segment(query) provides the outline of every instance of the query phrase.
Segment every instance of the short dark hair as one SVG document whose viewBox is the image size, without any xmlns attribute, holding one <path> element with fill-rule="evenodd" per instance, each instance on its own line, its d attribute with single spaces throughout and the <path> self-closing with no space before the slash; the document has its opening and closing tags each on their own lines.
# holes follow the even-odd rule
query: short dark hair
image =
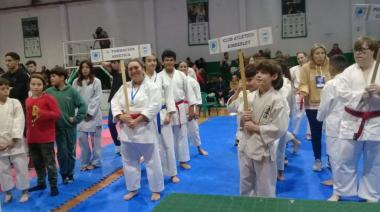
<svg viewBox="0 0 380 212">
<path fill-rule="evenodd" d="M 0 77 L 0 86 L 6 85 L 4 86 L 10 86 L 10 83 L 7 79 Z"/>
<path fill-rule="evenodd" d="M 68 75 L 67 71 L 62 67 L 61 66 L 57 66 L 55 67 L 50 71 L 50 75 L 54 75 L 53 74 L 60 76 L 64 76 L 65 79 L 67 79 Z"/>
<path fill-rule="evenodd" d="M 37 66 L 37 63 L 33 60 L 28 60 L 25 64 L 25 65 L 29 66 L 27 65 L 34 64 L 32 65 Z"/>
<path fill-rule="evenodd" d="M 165 49 L 167 50 L 164 50 L 161 56 L 162 61 L 164 61 L 164 58 L 174 58 L 172 59 L 176 60 L 176 53 L 173 51 L 169 49 Z"/>
<path fill-rule="evenodd" d="M 5 57 L 9 56 L 13 58 L 12 59 L 20 61 L 20 57 L 17 53 L 13 52 L 9 52 L 5 54 Z"/>
<path fill-rule="evenodd" d="M 272 86 L 275 90 L 279 90 L 282 88 L 283 84 L 283 79 L 281 66 L 275 61 L 268 59 L 260 62 L 259 63 L 256 68 L 257 72 L 268 73 L 272 76 L 276 74 L 278 76 L 276 80 L 272 81 Z"/>
<path fill-rule="evenodd" d="M 343 55 L 335 55 L 331 57 L 330 58 L 330 66 L 334 69 L 330 69 L 330 73 L 333 77 L 334 76 L 344 71 L 350 64 Z"/>
<path fill-rule="evenodd" d="M 245 66 L 245 72 L 246 78 L 254 77 L 256 74 L 257 73 L 256 70 L 255 66 L 252 64 L 247 64 L 249 65 Z"/>
</svg>

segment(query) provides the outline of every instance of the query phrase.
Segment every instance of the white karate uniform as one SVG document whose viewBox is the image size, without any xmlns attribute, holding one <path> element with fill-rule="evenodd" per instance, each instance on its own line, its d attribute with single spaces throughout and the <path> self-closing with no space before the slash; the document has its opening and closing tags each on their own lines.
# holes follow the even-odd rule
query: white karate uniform
<svg viewBox="0 0 380 212">
<path fill-rule="evenodd" d="M 24 130 L 25 124 L 25 119 L 23 110 L 20 102 L 16 99 L 11 98 L 7 98 L 5 104 L 0 104 L 0 142 L 9 144 L 14 139 L 20 139 L 15 145 L 14 147 L 10 149 L 0 150 L 0 182 L 2 191 L 9 191 L 15 187 L 11 170 L 12 169 L 11 165 L 12 163 L 16 171 L 16 187 L 21 190 L 25 190 L 29 188 L 28 169 L 27 146 L 23 137 Z"/>
<path fill-rule="evenodd" d="M 100 107 L 102 92 L 102 87 L 101 82 L 98 78 L 94 78 L 94 82 L 90 84 L 85 80 L 82 81 L 82 87 L 77 84 L 77 79 L 74 80 L 72 87 L 77 91 L 87 104 L 87 113 L 93 117 L 92 120 L 88 121 L 82 120 L 77 126 L 78 135 L 79 139 L 79 144 L 81 148 L 81 166 L 84 167 L 90 165 L 101 166 L 101 142 L 102 120 L 102 112 Z M 90 143 L 89 145 L 88 137 L 90 137 Z"/>
<path fill-rule="evenodd" d="M 250 196 L 254 196 L 275 197 L 276 180 L 277 176 L 276 157 L 276 145 L 275 143 L 287 130 L 289 118 L 288 110 L 286 100 L 282 97 L 281 93 L 272 88 L 261 96 L 258 90 L 253 92 L 248 95 L 249 103 L 249 107 L 252 111 L 253 121 L 260 126 L 260 134 L 248 134 L 244 132 L 243 137 L 239 143 L 240 186 L 240 191 L 241 195 Z"/>
<path fill-rule="evenodd" d="M 286 146 L 287 142 L 295 138 L 294 137 L 288 130 L 280 139 L 276 141 L 277 147 L 276 156 L 276 160 L 277 170 L 284 170 L 284 165 Z M 279 91 L 286 102 L 288 111 L 287 110 L 288 115 L 290 115 L 290 111 L 289 106 L 291 105 L 292 91 L 291 83 L 288 79 L 284 77 L 283 81 L 284 79 L 283 86 Z"/>
<path fill-rule="evenodd" d="M 172 121 L 168 124 L 164 124 L 164 120 L 168 113 L 176 113 L 176 110 L 171 83 L 170 81 L 156 73 L 154 73 L 149 79 L 155 83 L 159 89 L 161 96 L 161 100 L 162 106 L 159 112 L 159 119 L 160 124 L 161 134 L 157 133 L 158 138 L 159 142 L 159 152 L 164 176 L 168 176 L 171 177 L 177 175 L 176 157 L 175 156 L 174 139 L 172 125 Z M 156 120 L 157 127 L 158 129 L 158 120 Z"/>
<path fill-rule="evenodd" d="M 164 68 L 158 75 L 162 78 L 163 81 L 170 82 L 173 91 L 173 95 L 177 111 L 178 112 L 172 115 L 172 120 L 174 143 L 175 151 L 178 161 L 185 162 L 190 160 L 189 148 L 187 134 L 187 112 L 188 106 L 195 105 L 196 101 L 194 95 L 191 91 L 190 85 L 185 74 L 175 69 L 173 71 L 171 78 Z"/>
<path fill-rule="evenodd" d="M 340 155 L 337 169 L 336 187 L 334 191 L 337 195 L 346 196 L 357 195 L 362 198 L 373 201 L 378 201 L 380 197 L 380 188 L 379 184 L 380 180 L 380 117 L 373 118 L 366 121 L 362 135 L 355 142 L 353 139 L 354 134 L 358 131 L 361 119 L 344 112 L 342 118 L 339 130 L 339 137 L 342 141 L 339 146 L 337 154 Z M 337 83 L 338 94 L 344 101 L 344 105 L 356 111 L 361 98 L 372 77 L 375 61 L 368 72 L 363 72 L 358 64 L 354 64 L 347 68 L 340 76 Z M 380 109 L 380 99 L 378 95 L 374 95 L 360 111 L 372 111 Z M 363 174 L 357 188 L 357 174 L 358 162 L 362 153 L 363 155 Z M 380 74 L 378 73 L 375 83 L 380 85 Z"/>
<path fill-rule="evenodd" d="M 156 128 L 154 122 L 155 118 L 161 107 L 161 95 L 157 86 L 145 78 L 139 87 L 140 88 L 132 88 L 132 82 L 127 82 L 128 91 L 128 95 L 130 106 L 130 114 L 140 114 L 144 116 L 148 119 L 148 122 L 143 122 L 139 124 L 134 128 L 130 128 L 124 123 L 120 123 L 120 130 L 119 134 L 121 143 L 121 150 L 123 165 L 124 175 L 126 179 L 126 186 L 129 191 L 134 191 L 140 189 L 141 173 L 140 157 L 143 156 L 145 161 L 149 184 L 151 192 L 161 192 L 164 188 L 164 184 L 161 163 L 158 151 L 158 146 L 156 134 Z M 125 111 L 125 99 L 123 86 L 122 85 L 115 95 L 111 102 L 112 114 L 114 115 L 114 119 Z"/>
<path fill-rule="evenodd" d="M 340 75 L 336 75 L 333 79 L 327 82 L 321 92 L 321 99 L 319 107 L 317 116 L 317 120 L 322 122 L 323 121 L 325 125 L 326 147 L 327 154 L 329 155 L 329 159 L 331 167 L 332 174 L 332 178 L 334 183 L 334 194 L 336 189 L 336 183 L 342 176 L 344 179 L 344 176 L 337 175 L 337 161 L 340 156 L 338 153 L 338 149 L 341 142 L 339 139 L 339 130 L 340 124 L 344 111 L 344 107 L 343 100 L 338 96 L 337 91 L 338 83 L 338 79 Z"/>
<path fill-rule="evenodd" d="M 193 146 L 197 146 L 197 147 L 201 146 L 201 141 L 199 133 L 199 127 L 198 123 L 196 119 L 192 119 L 191 121 L 188 121 L 187 126 L 188 134 L 188 138 L 192 144 Z M 191 90 L 191 91 L 195 97 L 196 101 L 196 106 L 194 107 L 195 113 L 198 113 L 197 106 L 202 104 L 202 100 L 200 87 L 198 82 L 193 78 L 187 75 L 188 81 L 192 89 Z"/>
<path fill-rule="evenodd" d="M 302 66 L 298 65 L 291 68 L 290 67 L 290 72 L 294 88 L 292 90 L 293 95 L 292 96 L 292 104 L 289 105 L 291 109 L 292 129 L 294 134 L 299 134 L 300 132 L 299 133 L 301 126 L 302 121 L 305 116 L 305 109 L 304 105 L 303 105 L 301 110 L 301 106 L 302 102 L 304 102 L 296 92 L 298 90 L 300 81 L 300 75 L 301 67 Z M 307 134 L 311 134 L 308 120 L 306 119 L 307 128 L 306 132 Z"/>
</svg>

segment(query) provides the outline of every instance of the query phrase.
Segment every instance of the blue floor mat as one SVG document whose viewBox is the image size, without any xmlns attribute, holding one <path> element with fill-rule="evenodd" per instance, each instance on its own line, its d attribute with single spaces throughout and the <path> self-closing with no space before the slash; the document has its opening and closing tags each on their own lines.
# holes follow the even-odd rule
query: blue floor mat
<svg viewBox="0 0 380 212">
<path fill-rule="evenodd" d="M 102 149 L 102 167 L 86 172 L 80 172 L 80 164 L 79 160 L 77 160 L 74 178 L 75 178 L 75 182 L 65 185 L 63 184 L 60 176 L 58 176 L 58 183 L 59 195 L 55 197 L 50 197 L 50 187 L 42 191 L 30 192 L 30 197 L 28 202 L 24 203 L 19 203 L 18 200 L 21 196 L 21 192 L 16 189 L 12 191 L 14 199 L 11 203 L 2 205 L 3 212 L 12 211 L 49 211 L 54 208 L 56 208 L 74 197 L 80 194 L 81 192 L 95 184 L 116 170 L 122 167 L 121 158 L 115 154 L 113 145 L 108 145 Z M 36 179 L 34 179 L 30 182 L 31 188 L 36 184 Z M 0 197 L 3 201 L 4 197 L 3 191 Z"/>
</svg>

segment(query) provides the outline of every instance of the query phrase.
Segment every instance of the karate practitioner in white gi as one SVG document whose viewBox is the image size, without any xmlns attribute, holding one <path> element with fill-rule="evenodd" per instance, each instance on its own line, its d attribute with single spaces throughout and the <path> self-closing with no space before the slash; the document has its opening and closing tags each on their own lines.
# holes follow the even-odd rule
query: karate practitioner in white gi
<svg viewBox="0 0 380 212">
<path fill-rule="evenodd" d="M 141 171 L 140 159 L 143 155 L 148 177 L 149 187 L 152 192 L 151 200 L 155 201 L 160 199 L 160 193 L 164 188 L 163 174 L 158 149 L 156 129 L 154 121 L 161 107 L 161 96 L 160 91 L 157 86 L 146 79 L 144 72 L 143 63 L 137 59 L 133 59 L 127 63 L 128 74 L 132 80 L 128 84 L 128 97 L 130 105 L 130 114 L 125 113 L 126 106 L 123 86 L 118 90 L 111 102 L 113 118 L 120 122 L 120 135 L 122 154 L 123 166 L 127 189 L 130 192 L 123 197 L 127 201 L 136 196 L 140 187 Z"/>
</svg>

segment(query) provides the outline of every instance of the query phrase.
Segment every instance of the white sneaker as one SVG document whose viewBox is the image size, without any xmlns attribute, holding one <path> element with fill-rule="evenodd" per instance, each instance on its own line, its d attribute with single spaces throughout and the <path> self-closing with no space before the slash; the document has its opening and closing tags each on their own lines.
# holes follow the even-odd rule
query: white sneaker
<svg viewBox="0 0 380 212">
<path fill-rule="evenodd" d="M 320 159 L 316 159 L 313 165 L 313 171 L 317 171 L 318 172 L 322 171 L 322 163 Z"/>
</svg>

